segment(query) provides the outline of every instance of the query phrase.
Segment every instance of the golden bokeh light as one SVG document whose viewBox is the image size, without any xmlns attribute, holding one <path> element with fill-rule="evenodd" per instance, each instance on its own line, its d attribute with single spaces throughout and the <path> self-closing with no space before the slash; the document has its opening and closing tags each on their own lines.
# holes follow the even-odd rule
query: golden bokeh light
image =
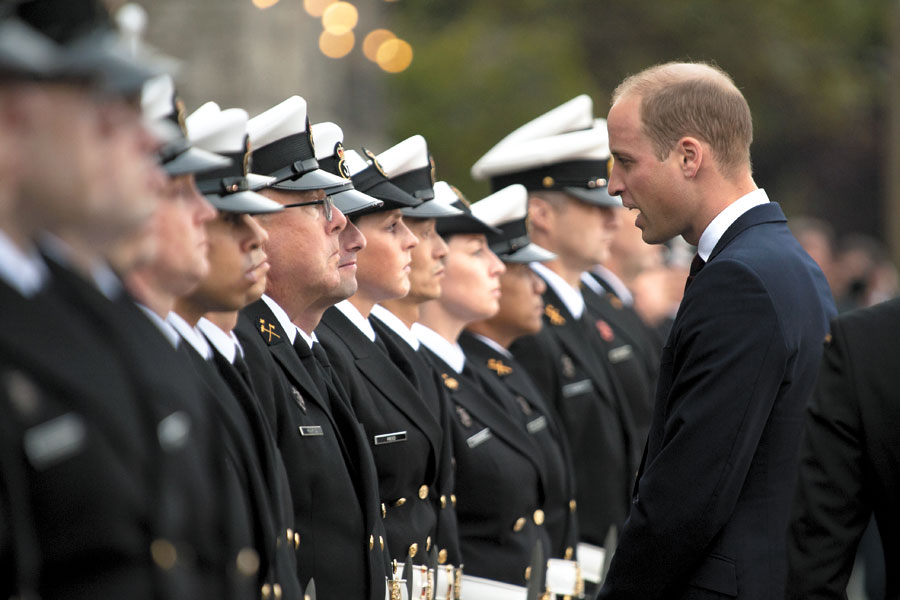
<svg viewBox="0 0 900 600">
<path fill-rule="evenodd" d="M 350 31 L 355 27 L 358 21 L 358 11 L 354 5 L 343 1 L 339 1 L 331 4 L 327 7 L 322 15 L 322 23 L 325 30 L 334 35 L 341 35 Z"/>
<path fill-rule="evenodd" d="M 334 3 L 337 0 L 304 0 L 304 10 L 311 16 L 317 18 L 321 17 L 328 6 Z"/>
<path fill-rule="evenodd" d="M 389 40 L 396 38 L 395 34 L 388 30 L 384 29 L 376 29 L 367 34 L 363 42 L 363 52 L 366 58 L 373 62 L 377 62 L 377 56 L 378 50 L 383 43 Z"/>
<path fill-rule="evenodd" d="M 377 51 L 376 58 L 377 63 L 382 70 L 391 73 L 398 73 L 408 68 L 412 61 L 413 56 L 413 52 L 409 43 L 401 39 L 397 38 L 388 40 L 381 44 Z"/>
<path fill-rule="evenodd" d="M 336 59 L 344 57 L 353 49 L 355 42 L 355 37 L 352 31 L 348 31 L 340 35 L 334 35 L 328 31 L 324 31 L 320 34 L 319 41 L 319 47 L 321 51 L 325 56 Z"/>
<path fill-rule="evenodd" d="M 253 5 L 260 9 L 266 9 L 277 4 L 279 0 L 252 0 Z"/>
</svg>

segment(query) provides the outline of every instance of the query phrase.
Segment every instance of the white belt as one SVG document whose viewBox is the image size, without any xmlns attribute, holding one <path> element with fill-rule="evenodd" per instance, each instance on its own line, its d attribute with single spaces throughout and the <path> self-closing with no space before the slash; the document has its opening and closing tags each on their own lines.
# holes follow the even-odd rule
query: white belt
<svg viewBox="0 0 900 600">
<path fill-rule="evenodd" d="M 435 570 L 431 571 L 424 565 L 412 565 L 410 570 L 412 582 L 411 589 L 411 597 L 408 593 L 406 580 L 399 578 L 405 567 L 404 563 L 397 563 L 396 567 L 397 571 L 395 575 L 396 579 L 388 580 L 385 595 L 385 600 L 454 600 L 457 581 L 457 569 L 452 565 L 438 565 Z"/>
<path fill-rule="evenodd" d="M 597 584 L 601 583 L 604 563 L 606 554 L 604 548 L 582 542 L 577 543 L 577 553 L 578 561 L 581 566 L 584 580 Z"/>
<path fill-rule="evenodd" d="M 462 591 L 461 600 L 525 600 L 527 591 L 525 587 L 518 586 L 506 583 L 464 574 L 462 575 Z"/>
</svg>

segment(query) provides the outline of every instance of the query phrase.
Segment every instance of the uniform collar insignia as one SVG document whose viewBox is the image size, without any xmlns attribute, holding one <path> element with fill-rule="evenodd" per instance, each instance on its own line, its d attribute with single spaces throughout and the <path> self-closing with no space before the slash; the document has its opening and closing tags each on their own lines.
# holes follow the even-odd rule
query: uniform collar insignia
<svg viewBox="0 0 900 600">
<path fill-rule="evenodd" d="M 273 323 L 267 323 L 265 319 L 259 317 L 260 334 L 266 339 L 267 343 L 271 345 L 273 342 L 273 338 L 278 338 L 279 340 L 281 336 L 275 332 L 276 325 Z"/>
<path fill-rule="evenodd" d="M 487 362 L 487 368 L 496 372 L 498 376 L 505 376 L 511 374 L 513 371 L 512 367 L 504 364 L 501 360 L 493 358 L 489 358 Z"/>
<path fill-rule="evenodd" d="M 558 308 L 550 304 L 547 304 L 544 309 L 544 313 L 549 319 L 551 324 L 556 326 L 560 326 L 566 324 L 566 320 L 561 314 Z"/>
<path fill-rule="evenodd" d="M 457 390 L 459 386 L 459 382 L 454 378 L 445 373 L 441 374 L 445 386 L 452 391 Z"/>
</svg>

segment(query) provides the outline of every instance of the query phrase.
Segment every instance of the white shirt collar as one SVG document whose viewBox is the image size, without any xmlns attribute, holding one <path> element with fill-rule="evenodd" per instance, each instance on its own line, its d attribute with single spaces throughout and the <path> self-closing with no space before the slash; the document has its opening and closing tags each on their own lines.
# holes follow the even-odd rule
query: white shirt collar
<svg viewBox="0 0 900 600">
<path fill-rule="evenodd" d="M 344 314 L 370 341 L 374 342 L 376 337 L 375 331 L 367 318 L 363 316 L 359 310 L 348 300 L 343 300 L 335 305 L 335 308 Z"/>
<path fill-rule="evenodd" d="M 507 358 L 512 360 L 513 356 L 508 350 L 492 339 L 476 333 L 470 332 L 475 338 L 487 345 Z"/>
<path fill-rule="evenodd" d="M 418 322 L 412 325 L 411 330 L 423 345 L 436 354 L 456 372 L 461 373 L 465 364 L 465 355 L 458 343 L 451 343 L 434 331 Z"/>
<path fill-rule="evenodd" d="M 10 240 L 6 234 L 0 231 L 0 278 L 16 290 L 23 296 L 27 298 L 31 297 L 41 289 L 46 282 L 48 273 L 47 268 L 36 249 L 31 249 L 28 253 L 23 252 Z"/>
<path fill-rule="evenodd" d="M 615 273 L 604 266 L 598 264 L 591 270 L 606 282 L 612 288 L 614 293 L 622 302 L 625 306 L 632 306 L 634 302 L 634 298 L 632 293 L 620 278 Z M 606 292 L 601 284 L 587 274 L 583 274 L 582 278 L 589 286 L 593 285 L 586 280 L 589 280 L 600 287 L 600 291 L 597 292 L 602 295 Z"/>
<path fill-rule="evenodd" d="M 763 188 L 759 188 L 737 199 L 719 213 L 710 223 L 701 235 L 698 244 L 698 254 L 704 261 L 708 261 L 710 255 L 716 245 L 727 230 L 741 215 L 755 207 L 770 202 Z"/>
<path fill-rule="evenodd" d="M 286 312 L 282 309 L 280 305 L 270 297 L 264 294 L 261 298 L 271 310 L 282 329 L 285 331 L 291 344 L 293 344 L 299 330 L 291 321 Z M 308 337 L 304 335 L 304 340 Z"/>
<path fill-rule="evenodd" d="M 415 350 L 419 350 L 420 342 L 402 320 L 387 309 L 380 305 L 375 304 L 370 314 L 381 321 L 399 336 Z"/>
<path fill-rule="evenodd" d="M 177 331 L 157 314 L 144 305 L 136 302 L 135 304 L 141 309 L 151 322 L 156 326 L 171 345 L 177 349 L 181 339 Z"/>
<path fill-rule="evenodd" d="M 166 320 L 174 328 L 182 338 L 196 350 L 205 360 L 211 360 L 213 356 L 213 351 L 203 334 L 197 329 L 191 326 L 179 315 L 173 311 L 167 315 Z"/>
<path fill-rule="evenodd" d="M 531 269 L 544 279 L 546 282 L 560 298 L 570 313 L 576 320 L 581 318 L 584 310 L 584 300 L 580 290 L 573 288 L 560 276 L 539 262 L 532 262 L 530 265 Z"/>
<path fill-rule="evenodd" d="M 233 364 L 237 353 L 237 348 L 234 340 L 232 336 L 204 317 L 199 320 L 196 328 L 205 336 L 208 341 L 216 350 L 220 354 Z"/>
</svg>

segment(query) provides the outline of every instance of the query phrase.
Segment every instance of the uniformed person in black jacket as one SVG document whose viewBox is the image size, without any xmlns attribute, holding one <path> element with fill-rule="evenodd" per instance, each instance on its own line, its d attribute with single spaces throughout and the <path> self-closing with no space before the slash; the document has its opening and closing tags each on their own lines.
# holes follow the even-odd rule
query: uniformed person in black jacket
<svg viewBox="0 0 900 600">
<path fill-rule="evenodd" d="M 532 241 L 558 255 L 555 260 L 531 266 L 548 285 L 544 295 L 544 329 L 539 334 L 518 339 L 509 349 L 524 364 L 544 394 L 558 412 L 570 441 L 576 472 L 577 501 L 582 542 L 586 544 L 578 554 L 589 565 L 585 570 L 586 579 L 598 581 L 603 557 L 601 549 L 611 527 L 620 529 L 630 509 L 630 493 L 643 440 L 638 440 L 633 418 L 633 404 L 647 405 L 649 391 L 644 372 L 634 355 L 615 355 L 608 326 L 589 311 L 580 288 L 582 273 L 601 260 L 610 240 L 604 225 L 607 207 L 622 204 L 605 192 L 609 155 L 605 122 L 594 122 L 590 97 L 579 96 L 519 128 L 480 159 L 472 168 L 475 178 L 490 178 L 493 190 L 518 182 L 529 190 L 529 230 Z M 611 363 L 610 353 L 623 361 Z"/>
<path fill-rule="evenodd" d="M 390 571 L 376 471 L 369 444 L 313 332 L 326 308 L 355 292 L 355 252 L 364 240 L 343 214 L 381 203 L 361 194 L 337 194 L 353 186 L 344 179 L 318 169 L 304 100 L 296 95 L 249 121 L 253 170 L 278 180 L 260 193 L 284 206 L 283 212 L 257 217 L 269 236 L 265 246 L 270 264 L 266 295 L 242 310 L 236 331 L 243 345 L 264 346 L 279 366 L 290 387 L 289 393 L 276 407 L 275 432 L 291 485 L 295 532 L 299 533 L 298 562 L 302 584 L 314 577 L 319 597 L 383 599 Z M 250 372 L 267 368 L 248 352 Z"/>
<path fill-rule="evenodd" d="M 506 268 L 488 246 L 485 234 L 497 231 L 471 215 L 463 200 L 457 199 L 455 206 L 464 211 L 463 215 L 439 220 L 438 229 L 449 246 L 441 298 L 421 306 L 420 321 L 413 326 L 413 331 L 428 350 L 428 356 L 441 375 L 455 414 L 451 423 L 456 464 L 456 491 L 462 560 L 468 575 L 524 586 L 533 549 L 538 541 L 546 548 L 551 546 L 543 509 L 549 483 L 546 463 L 538 445 L 521 421 L 511 416 L 518 407 L 509 406 L 504 397 L 491 393 L 487 383 L 467 361 L 457 341 L 467 323 L 492 317 L 499 309 L 500 286 L 499 278 Z M 470 582 L 462 584 L 467 591 Z"/>
<path fill-rule="evenodd" d="M 352 219 L 366 238 L 366 247 L 357 254 L 357 291 L 353 296 L 326 311 L 316 331 L 338 376 L 345 386 L 355 413 L 364 428 L 375 459 L 391 558 L 401 562 L 412 561 L 417 565 L 427 564 L 429 553 L 448 555 L 438 538 L 438 523 L 441 510 L 439 497 L 435 493 L 443 470 L 450 469 L 450 438 L 441 430 L 440 415 L 423 400 L 418 390 L 394 361 L 384 340 L 376 334 L 367 316 L 377 301 L 404 296 L 409 291 L 410 253 L 419 241 L 405 225 L 400 209 L 419 205 L 423 202 L 388 182 L 376 158 L 367 164 L 357 153 L 346 153 L 348 172 L 359 180 L 381 176 L 381 184 L 366 191 L 385 203 L 378 209 Z M 340 129 L 332 123 L 313 126 L 320 147 L 333 148 L 341 142 Z"/>
<path fill-rule="evenodd" d="M 3 226 L 14 227 L 17 251 L 4 253 L 0 367 L 5 394 L 1 504 L 9 525 L 0 534 L 1 586 L 3 595 L 51 598 L 228 598 L 221 542 L 220 501 L 205 413 L 182 387 L 174 351 L 124 293 L 102 256 L 146 224 L 158 201 L 158 191 L 148 184 L 163 177 L 155 157 L 156 142 L 143 127 L 139 109 L 122 98 L 133 97 L 152 70 L 130 60 L 121 47 L 116 47 L 102 7 L 91 2 L 22 2 L 19 16 L 62 44 L 63 62 L 53 65 L 53 48 L 46 48 L 30 58 L 50 58 L 51 69 L 40 64 L 22 80 L 23 88 L 8 85 L 9 63 L 3 64 L 3 110 L 14 109 L 16 127 L 2 129 L 17 138 L 12 164 L 4 157 L 4 169 L 19 165 L 3 176 L 19 205 L 3 219 Z M 40 39 L 22 37 L 22 30 L 4 30 L 1 39 L 20 51 L 35 52 Z M 46 257 L 42 262 L 28 241 L 40 237 Z M 150 372 L 160 366 L 170 367 L 164 379 Z M 135 175 L 128 189 L 116 175 Z"/>
<path fill-rule="evenodd" d="M 567 440 L 555 413 L 525 369 L 507 349 L 520 336 L 537 333 L 542 327 L 543 302 L 541 296 L 546 284 L 527 266 L 529 262 L 552 260 L 555 255 L 530 242 L 526 228 L 527 206 L 527 192 L 523 186 L 514 184 L 473 205 L 473 214 L 500 230 L 500 234 L 488 234 L 488 241 L 492 250 L 506 264 L 506 272 L 500 277 L 501 287 L 500 307 L 497 314 L 489 319 L 469 324 L 459 340 L 468 362 L 499 393 L 506 395 L 511 417 L 519 421 L 538 444 L 547 467 L 548 484 L 543 509 L 545 517 L 544 524 L 552 544 L 544 551 L 549 558 L 574 559 L 578 538 L 574 470 Z"/>
</svg>

